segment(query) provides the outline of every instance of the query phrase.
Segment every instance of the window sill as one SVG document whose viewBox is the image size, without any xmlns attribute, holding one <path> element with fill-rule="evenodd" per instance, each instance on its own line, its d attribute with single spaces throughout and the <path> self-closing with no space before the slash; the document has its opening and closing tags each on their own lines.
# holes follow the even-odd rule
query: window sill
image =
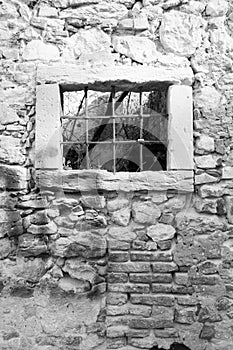
<svg viewBox="0 0 233 350">
<path fill-rule="evenodd" d="M 37 185 L 42 189 L 47 189 L 62 190 L 65 192 L 92 192 L 97 190 L 108 191 L 119 191 L 128 192 L 144 190 L 153 191 L 160 191 L 173 190 L 183 192 L 193 192 L 194 188 L 193 183 L 193 170 L 185 170 L 157 171 L 159 172 L 149 171 L 141 172 L 137 173 L 121 172 L 114 174 L 105 170 L 49 170 L 41 169 L 37 171 Z"/>
</svg>

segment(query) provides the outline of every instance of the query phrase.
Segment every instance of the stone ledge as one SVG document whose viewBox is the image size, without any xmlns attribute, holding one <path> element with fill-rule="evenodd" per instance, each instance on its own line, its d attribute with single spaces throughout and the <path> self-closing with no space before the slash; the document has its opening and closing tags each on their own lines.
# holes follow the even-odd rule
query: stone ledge
<svg viewBox="0 0 233 350">
<path fill-rule="evenodd" d="M 60 63 L 48 65 L 40 64 L 37 70 L 37 82 L 41 84 L 46 83 L 57 83 L 66 89 L 81 89 L 87 85 L 91 88 L 109 91 L 112 85 L 125 89 L 130 88 L 137 91 L 139 83 L 146 90 L 151 90 L 156 87 L 161 86 L 167 86 L 175 84 L 192 85 L 193 79 L 194 78 L 192 70 L 190 67 L 180 68 L 161 68 L 150 66 L 118 66 L 110 67 L 98 66 L 94 68 L 72 64 L 58 64 Z"/>
<path fill-rule="evenodd" d="M 193 192 L 194 188 L 193 183 L 193 171 L 180 170 L 174 171 L 160 171 L 158 172 L 148 171 L 137 173 L 119 172 L 115 174 L 102 170 L 37 170 L 37 184 L 41 189 L 48 188 L 58 189 L 67 192 L 82 192 L 103 190 L 110 191 L 121 191 L 126 192 L 144 190 L 156 191 L 173 190 L 184 192 Z"/>
</svg>

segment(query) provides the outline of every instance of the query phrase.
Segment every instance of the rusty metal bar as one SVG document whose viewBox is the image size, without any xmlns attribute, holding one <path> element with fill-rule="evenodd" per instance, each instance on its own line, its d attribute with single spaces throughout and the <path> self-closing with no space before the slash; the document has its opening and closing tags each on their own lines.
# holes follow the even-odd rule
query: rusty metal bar
<svg viewBox="0 0 233 350">
<path fill-rule="evenodd" d="M 88 170 L 89 168 L 89 132 L 88 127 L 89 129 L 88 106 L 88 89 L 89 88 L 85 87 L 85 128 L 86 134 L 85 132 L 86 149 L 86 166 Z"/>
<path fill-rule="evenodd" d="M 115 88 L 113 85 L 112 89 L 111 93 L 112 93 L 112 117 L 113 135 L 112 143 L 113 147 L 113 172 L 115 175 L 116 171 L 116 129 L 115 112 Z"/>
<path fill-rule="evenodd" d="M 140 114 L 128 114 L 124 115 L 118 114 L 120 115 L 115 115 L 115 119 L 126 118 L 140 118 Z M 84 116 L 78 116 L 80 117 L 72 116 L 65 115 L 60 118 L 62 119 L 75 119 L 84 120 L 87 118 Z M 109 115 L 105 115 L 101 116 L 99 115 L 97 116 L 88 116 L 88 119 L 109 119 Z M 145 114 L 144 113 L 143 118 L 148 118 L 152 117 L 161 116 L 161 113 L 157 113 L 155 112 L 152 114 Z"/>
<path fill-rule="evenodd" d="M 140 139 L 143 140 L 143 114 L 142 97 L 142 91 L 140 91 L 139 96 L 140 112 Z M 139 146 L 140 150 L 140 171 L 143 171 L 143 144 L 141 141 Z"/>
<path fill-rule="evenodd" d="M 152 141 L 140 139 L 136 140 L 117 140 L 116 139 L 115 144 L 125 144 L 129 143 L 150 144 L 161 144 L 166 145 L 167 143 L 167 141 L 159 140 Z M 89 141 L 88 144 L 111 144 L 113 143 L 111 139 L 110 141 Z M 61 142 L 61 144 L 85 144 L 85 142 L 71 142 L 67 141 L 65 142 Z"/>
</svg>

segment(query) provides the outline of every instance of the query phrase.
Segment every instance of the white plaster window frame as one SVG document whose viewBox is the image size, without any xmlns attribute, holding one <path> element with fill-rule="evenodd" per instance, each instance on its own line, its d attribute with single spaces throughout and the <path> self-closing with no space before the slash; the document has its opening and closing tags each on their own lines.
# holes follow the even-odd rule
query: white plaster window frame
<svg viewBox="0 0 233 350">
<path fill-rule="evenodd" d="M 42 66 L 38 68 L 36 96 L 36 122 L 35 163 L 38 186 L 47 188 L 60 187 L 66 191 L 120 190 L 124 191 L 147 190 L 155 190 L 159 191 L 172 190 L 187 192 L 193 192 L 193 110 L 191 77 L 178 70 L 167 72 L 149 66 L 100 68 L 94 69 L 72 65 L 57 65 L 52 67 Z M 109 92 L 111 85 L 119 86 L 126 89 L 130 86 L 144 86 L 148 91 L 160 86 L 168 86 L 167 106 L 168 120 L 167 171 L 145 171 L 138 173 L 118 172 L 114 174 L 105 170 L 63 170 L 61 142 L 61 122 L 60 118 L 62 113 L 60 87 L 70 90 L 81 89 L 88 85 L 89 89 L 104 89 Z"/>
</svg>

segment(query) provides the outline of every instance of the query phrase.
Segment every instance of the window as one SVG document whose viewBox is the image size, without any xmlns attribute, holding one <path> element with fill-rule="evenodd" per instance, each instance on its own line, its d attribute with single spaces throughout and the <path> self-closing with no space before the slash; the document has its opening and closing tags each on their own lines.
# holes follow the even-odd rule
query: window
<svg viewBox="0 0 233 350">
<path fill-rule="evenodd" d="M 103 169 L 114 172 L 119 171 L 128 171 L 133 172 L 153 170 L 153 171 L 166 170 L 167 164 L 167 126 L 168 118 L 166 112 L 166 95 L 167 89 L 162 89 L 151 91 L 143 91 L 139 87 L 138 91 L 119 91 L 113 86 L 110 92 L 105 92 L 90 90 L 86 86 L 82 91 L 63 92 L 62 136 L 62 144 L 63 165 L 65 169 Z"/>
<path fill-rule="evenodd" d="M 55 64 L 50 66 L 42 65 L 38 67 L 37 76 L 36 117 L 35 165 L 37 177 L 41 186 L 52 187 L 61 186 L 69 191 L 110 190 L 156 190 L 161 191 L 169 189 L 187 192 L 193 192 L 193 131 L 192 108 L 192 82 L 193 74 L 190 68 L 164 70 L 158 67 L 140 66 L 98 67 L 92 68 L 66 64 Z M 74 94 L 76 103 L 75 110 L 68 110 L 67 97 Z"/>
</svg>

